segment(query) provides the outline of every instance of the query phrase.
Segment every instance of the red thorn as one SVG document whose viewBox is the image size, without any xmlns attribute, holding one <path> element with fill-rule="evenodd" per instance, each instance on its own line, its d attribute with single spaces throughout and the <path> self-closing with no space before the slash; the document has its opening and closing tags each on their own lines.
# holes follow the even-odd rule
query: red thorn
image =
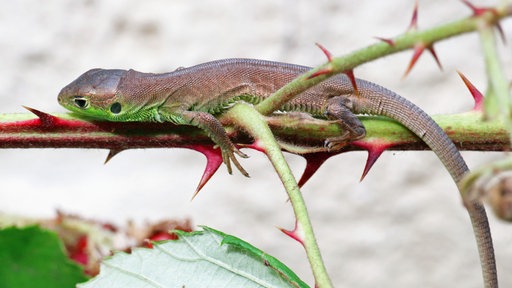
<svg viewBox="0 0 512 288">
<path fill-rule="evenodd" d="M 415 45 L 414 50 L 413 56 L 402 78 L 405 78 L 413 68 L 417 61 L 424 51 L 426 47 L 424 44 L 420 43 Z"/>
<path fill-rule="evenodd" d="M 353 86 L 356 95 L 359 95 L 359 93 L 355 79 L 354 74 L 352 69 L 344 72 L 349 78 Z M 324 68 L 319 70 L 308 77 L 307 78 L 308 80 L 316 77 L 322 75 L 328 74 L 332 72 L 332 67 L 327 67 L 329 68 Z M 319 47 L 325 55 L 327 58 L 329 63 L 332 62 L 333 57 L 331 53 L 322 45 L 318 43 L 315 43 L 317 47 Z"/>
<path fill-rule="evenodd" d="M 499 14 L 496 8 L 486 7 L 478 7 L 466 0 L 460 0 L 473 11 L 473 15 L 471 16 L 476 17 L 480 16 L 485 13 L 489 12 L 495 15 L 496 16 Z M 495 24 L 498 31 L 503 42 L 506 43 L 506 40 L 505 35 L 501 26 L 499 22 Z"/>
<path fill-rule="evenodd" d="M 405 78 L 410 72 L 414 66 L 417 62 L 417 61 L 426 49 L 428 50 L 433 57 L 437 64 L 440 69 L 443 70 L 442 64 L 441 63 L 438 57 L 432 44 L 428 45 L 426 45 L 423 43 L 417 43 L 414 47 L 414 52 L 410 62 L 402 78 Z"/>
<path fill-rule="evenodd" d="M 496 29 L 497 29 L 504 44 L 506 44 L 507 43 L 505 34 L 502 28 L 502 27 L 499 22 L 497 23 L 496 24 Z"/>
<path fill-rule="evenodd" d="M 373 149 L 375 150 L 369 149 L 368 152 L 368 157 L 362 174 L 360 178 L 360 182 L 362 182 L 375 163 L 382 154 L 383 153 L 385 149 Z"/>
<path fill-rule="evenodd" d="M 315 153 L 302 155 L 306 161 L 306 166 L 304 171 L 298 183 L 298 186 L 301 187 L 315 174 L 323 163 L 329 158 L 334 155 L 332 153 L 320 152 L 319 153 Z"/>
<path fill-rule="evenodd" d="M 482 111 L 483 107 L 483 102 L 484 98 L 482 94 L 460 71 L 457 71 L 457 72 L 463 81 L 473 97 L 475 104 L 473 108 L 474 111 Z"/>
<path fill-rule="evenodd" d="M 391 46 L 394 47 L 396 43 L 395 43 L 393 39 L 378 37 L 373 37 L 381 41 L 386 43 Z"/>
<path fill-rule="evenodd" d="M 466 0 L 461 0 L 462 2 L 472 10 L 473 10 L 474 15 L 476 15 L 478 10 L 480 9 L 475 6 L 470 2 Z"/>
<path fill-rule="evenodd" d="M 193 200 L 204 186 L 211 178 L 222 164 L 223 162 L 221 151 L 220 149 L 214 149 L 213 146 L 209 146 L 197 145 L 198 146 L 186 147 L 200 152 L 207 158 L 207 163 L 205 169 L 198 185 L 193 195 L 191 200 Z"/>
<path fill-rule="evenodd" d="M 320 48 L 327 58 L 328 62 L 332 62 L 333 57 L 331 53 L 322 45 L 318 43 L 315 43 L 315 45 L 319 48 Z"/>
<path fill-rule="evenodd" d="M 21 106 L 37 116 L 40 120 L 41 125 L 44 127 L 50 127 L 54 126 L 58 119 L 58 118 L 45 112 L 26 106 Z"/>
<path fill-rule="evenodd" d="M 308 80 L 319 76 L 322 75 L 328 74 L 332 72 L 332 67 L 325 67 L 327 68 L 323 68 L 315 72 L 311 75 L 306 78 Z M 321 49 L 321 50 L 325 55 L 326 56 L 329 63 L 332 62 L 333 57 L 331 53 L 322 45 L 318 43 L 315 43 L 315 45 Z"/>
<path fill-rule="evenodd" d="M 479 16 L 485 13 L 490 12 L 496 15 L 498 14 L 498 12 L 495 8 L 483 7 L 478 7 L 473 4 L 467 0 L 460 0 L 473 11 L 473 17 Z"/>
<path fill-rule="evenodd" d="M 292 230 L 287 230 L 283 228 L 279 228 L 278 226 L 278 229 L 286 235 L 300 243 L 302 245 L 304 245 L 304 237 L 303 232 L 299 227 L 297 220 L 296 220 L 294 229 Z"/>
<path fill-rule="evenodd" d="M 413 13 L 409 27 L 408 27 L 407 31 L 416 30 L 417 30 L 417 26 L 418 12 L 418 0 L 416 0 L 414 8 Z"/>
<path fill-rule="evenodd" d="M 443 68 L 441 63 L 434 49 L 433 45 L 429 45 L 427 48 L 427 50 L 428 50 L 435 60 L 437 64 L 441 71 L 442 69 L 443 71 Z"/>
<path fill-rule="evenodd" d="M 106 164 L 115 156 L 119 153 L 123 151 L 123 149 L 118 149 L 120 150 L 115 149 L 111 149 L 108 154 L 104 162 L 104 164 Z"/>
<path fill-rule="evenodd" d="M 322 75 L 328 74 L 332 72 L 332 67 L 326 67 L 328 68 L 323 68 L 313 73 L 305 79 L 307 79 L 308 80 L 319 76 Z"/>
<path fill-rule="evenodd" d="M 266 153 L 265 147 L 264 147 L 260 141 L 256 140 L 253 143 L 249 144 L 242 144 L 238 146 L 245 148 L 253 149 L 260 152 L 265 153 Z"/>
<path fill-rule="evenodd" d="M 368 156 L 360 181 L 363 181 L 366 176 L 369 172 L 378 159 L 386 149 L 394 144 L 388 142 L 384 142 L 380 140 L 375 140 L 370 142 L 366 141 L 356 141 L 351 143 L 362 148 L 366 149 L 368 152 Z"/>
<path fill-rule="evenodd" d="M 358 88 L 354 74 L 353 69 L 348 70 L 343 72 L 345 74 L 346 74 L 350 81 L 353 87 L 355 95 L 359 96 L 359 92 Z"/>
</svg>

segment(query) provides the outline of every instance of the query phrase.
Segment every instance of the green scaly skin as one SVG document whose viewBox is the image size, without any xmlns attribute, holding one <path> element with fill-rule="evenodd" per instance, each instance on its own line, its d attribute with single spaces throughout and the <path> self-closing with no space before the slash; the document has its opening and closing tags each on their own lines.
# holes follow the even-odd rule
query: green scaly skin
<svg viewBox="0 0 512 288">
<path fill-rule="evenodd" d="M 191 125 L 203 129 L 216 144 L 220 147 L 224 161 L 231 173 L 231 161 L 244 175 L 248 175 L 233 154 L 246 157 L 230 140 L 221 124 L 216 117 L 237 101 L 258 103 L 295 78 L 309 70 L 309 67 L 277 62 L 249 59 L 226 59 L 206 63 L 161 74 L 143 73 L 132 70 L 113 70 L 95 69 L 88 71 L 62 89 L 58 97 L 59 103 L 68 109 L 79 114 L 101 120 L 116 121 L 169 122 L 181 125 Z M 393 92 L 368 81 L 356 79 L 359 95 L 355 95 L 352 85 L 347 77 L 340 75 L 328 79 L 298 95 L 281 107 L 281 111 L 293 111 L 304 112 L 316 117 L 334 120 L 341 126 L 345 134 L 326 140 L 326 149 L 331 150 L 339 149 L 349 142 L 365 137 L 365 128 L 354 114 L 380 115 L 390 117 L 405 126 L 423 140 L 438 156 L 457 184 L 469 170 L 458 150 L 441 128 L 420 108 Z M 479 250 L 485 286 L 489 288 L 498 288 L 493 245 L 485 209 L 480 202 L 472 200 L 463 201 L 471 218 Z"/>
</svg>

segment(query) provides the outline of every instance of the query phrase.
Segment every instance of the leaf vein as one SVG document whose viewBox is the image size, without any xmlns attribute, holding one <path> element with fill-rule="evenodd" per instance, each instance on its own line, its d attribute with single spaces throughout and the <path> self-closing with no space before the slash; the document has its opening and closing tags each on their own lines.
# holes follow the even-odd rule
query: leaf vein
<svg viewBox="0 0 512 288">
<path fill-rule="evenodd" d="M 252 275 L 242 270 L 237 269 L 225 263 L 211 257 L 205 254 L 198 250 L 196 246 L 186 237 L 182 237 L 181 239 L 186 242 L 189 247 L 200 257 L 204 260 L 214 264 L 226 270 L 238 275 L 263 287 L 276 287 L 269 283 Z M 203 232 L 214 236 L 215 239 L 217 235 L 216 235 L 209 231 L 205 231 Z"/>
<path fill-rule="evenodd" d="M 113 264 L 108 261 L 104 261 L 103 265 L 104 265 L 114 270 L 116 270 L 120 272 L 120 273 L 124 273 L 125 275 L 130 276 L 143 281 L 153 286 L 154 287 L 162 288 L 166 288 L 165 286 L 143 275 L 124 268 L 124 267 Z"/>
</svg>

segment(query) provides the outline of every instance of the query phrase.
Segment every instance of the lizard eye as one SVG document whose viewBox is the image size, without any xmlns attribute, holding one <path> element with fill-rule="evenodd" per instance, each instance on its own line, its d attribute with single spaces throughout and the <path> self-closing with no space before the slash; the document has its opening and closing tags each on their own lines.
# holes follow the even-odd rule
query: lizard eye
<svg viewBox="0 0 512 288">
<path fill-rule="evenodd" d="M 84 98 L 80 96 L 75 96 L 74 100 L 74 104 L 78 107 L 82 109 L 87 108 L 88 106 L 88 101 Z"/>
<path fill-rule="evenodd" d="M 113 114 L 119 114 L 121 111 L 122 106 L 121 105 L 119 102 L 116 102 L 111 105 L 110 110 Z"/>
</svg>

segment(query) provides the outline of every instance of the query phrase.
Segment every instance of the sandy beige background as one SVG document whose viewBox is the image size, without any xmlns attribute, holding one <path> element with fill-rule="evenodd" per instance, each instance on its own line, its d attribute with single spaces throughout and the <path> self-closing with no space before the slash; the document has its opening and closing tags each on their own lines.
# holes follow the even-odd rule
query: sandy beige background
<svg viewBox="0 0 512 288">
<path fill-rule="evenodd" d="M 240 1 L 228 0 L 206 1 L 139 1 L 135 0 L 115 1 L 84 0 L 80 1 L 44 1 L 16 0 L 3 3 L 0 13 L 0 57 L 2 64 L 0 83 L 0 112 L 23 112 L 21 104 L 51 112 L 63 112 L 56 102 L 56 95 L 62 87 L 91 67 L 132 68 L 147 72 L 162 72 L 210 60 L 233 57 L 249 57 L 313 65 L 323 63 L 326 59 L 313 43 L 322 43 L 337 56 L 375 42 L 374 36 L 391 36 L 401 33 L 408 25 L 414 1 L 393 0 L 381 1 Z M 246 151 L 252 158 L 241 161 L 252 177 L 248 180 L 237 173 L 230 177 L 223 167 L 194 201 L 189 202 L 205 163 L 203 156 L 190 150 L 126 150 L 105 166 L 101 163 L 108 152 L 99 150 L 0 150 L 0 211 L 35 216 L 52 216 L 56 208 L 88 217 L 124 223 L 128 218 L 141 222 L 150 219 L 191 217 L 196 224 L 204 224 L 240 236 L 281 259 L 311 284 L 312 278 L 302 249 L 278 231 L 275 226 L 292 228 L 293 216 L 285 194 L 265 157 L 255 151 Z M 394 152 L 384 154 L 362 184 L 358 182 L 365 160 L 365 153 L 353 153 L 332 158 L 303 189 L 327 266 L 337 287 L 482 287 L 476 247 L 468 217 L 460 202 L 455 186 L 439 161 L 431 152 Z M 459 69 L 484 91 L 486 80 L 477 34 L 471 34 L 439 43 L 436 48 L 445 70 L 441 73 L 429 55 L 424 55 L 405 82 L 400 79 L 412 53 L 407 52 L 382 59 L 358 68 L 355 75 L 381 84 L 412 100 L 430 113 L 456 113 L 471 109 L 472 99 L 454 70 Z M 512 226 L 490 216 L 502 287 L 512 287 Z M 420 1 L 419 27 L 427 27 L 469 15 L 470 11 L 458 1 Z M 465 153 L 470 168 L 505 156 L 500 153 Z M 510 79 L 512 63 L 510 48 L 501 46 L 507 73 Z M 291 165 L 299 176 L 305 163 L 298 157 L 288 156 Z M 506 20 L 503 26 L 511 43 L 512 22 Z M 474 1 L 479 4 L 491 4 L 496 1 Z"/>
</svg>

